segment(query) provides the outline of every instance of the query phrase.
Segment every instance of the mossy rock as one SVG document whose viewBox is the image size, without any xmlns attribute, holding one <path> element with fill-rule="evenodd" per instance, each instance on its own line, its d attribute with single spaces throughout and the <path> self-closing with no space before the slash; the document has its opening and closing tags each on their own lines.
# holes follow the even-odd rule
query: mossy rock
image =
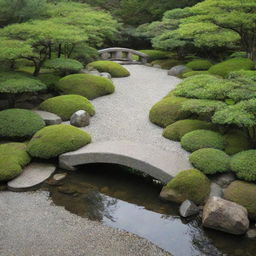
<svg viewBox="0 0 256 256">
<path fill-rule="evenodd" d="M 31 156 L 39 158 L 48 159 L 56 157 L 63 153 L 73 151 L 78 149 L 86 145 L 91 142 L 91 136 L 84 131 L 78 128 L 69 125 L 62 124 L 56 125 L 48 126 L 39 131 L 35 134 L 31 140 L 28 145 L 28 151 Z"/>
<path fill-rule="evenodd" d="M 126 69 L 121 65 L 115 62 L 109 61 L 96 61 L 89 63 L 87 66 L 88 69 L 96 69 L 100 72 L 106 72 L 110 74 L 111 74 L 112 77 L 117 78 L 122 77 L 126 77 L 130 75 L 129 71 Z"/>
<path fill-rule="evenodd" d="M 243 151 L 234 155 L 231 159 L 231 162 L 230 167 L 231 165 L 231 170 L 235 172 L 238 178 L 248 181 L 256 181 L 256 150 L 252 150 Z"/>
<path fill-rule="evenodd" d="M 193 70 L 208 70 L 212 65 L 212 63 L 210 61 L 201 59 L 196 59 L 198 60 L 193 60 L 186 64 L 187 67 Z"/>
<path fill-rule="evenodd" d="M 224 194 L 224 198 L 231 201 L 243 206 L 247 209 L 249 216 L 251 219 L 256 220 L 256 199 L 255 201 L 256 195 L 256 186 L 255 184 L 242 181 L 234 181 L 225 189 Z"/>
<path fill-rule="evenodd" d="M 26 144 L 20 143 L 9 143 L 5 144 L 1 144 L 0 147 L 0 181 L 8 181 L 15 178 L 16 177 L 23 171 L 23 167 L 29 163 L 31 159 L 26 150 Z"/>
<path fill-rule="evenodd" d="M 208 130 L 204 130 L 200 129 L 202 130 L 196 130 L 188 133 L 184 135 L 181 139 L 181 144 L 184 149 L 190 152 L 193 152 L 199 149 L 204 148 L 213 148 L 223 150 L 225 147 L 225 141 L 223 137 L 220 133 Z"/>
<path fill-rule="evenodd" d="M 44 121 L 39 115 L 32 111 L 23 109 L 10 109 L 6 110 L 0 111 L 0 137 L 14 139 L 23 139 L 31 137 L 39 130 L 41 129 L 45 126 L 45 122 Z"/>
<path fill-rule="evenodd" d="M 111 80 L 110 80 L 106 78 L 94 75 L 88 74 L 72 74 L 60 79 L 56 86 L 57 90 L 64 94 L 75 94 L 83 96 L 89 99 L 94 99 L 98 97 L 113 93 L 115 90 L 115 88 Z"/>
<path fill-rule="evenodd" d="M 94 107 L 88 99 L 82 96 L 78 95 L 62 95 L 64 96 L 59 96 L 48 99 L 41 103 L 39 107 L 42 110 L 50 112 L 55 114 L 59 116 L 65 121 L 65 120 L 69 120 L 73 113 L 74 113 L 79 110 L 84 110 L 90 114 L 92 117 L 95 113 L 95 111 Z"/>
<path fill-rule="evenodd" d="M 220 150 L 211 148 L 204 148 L 196 151 L 191 154 L 189 158 L 190 161 L 194 167 L 206 174 L 212 174 L 225 172 L 229 171 L 230 167 L 230 156 L 228 155 L 224 152 Z"/>
<path fill-rule="evenodd" d="M 188 99 L 180 97 L 171 96 L 163 99 L 154 105 L 151 109 L 149 114 L 149 118 L 151 122 L 158 125 L 162 127 L 165 127 L 179 120 L 185 119 L 189 117 L 191 115 L 187 111 L 183 111 L 182 108 L 182 104 Z"/>
<path fill-rule="evenodd" d="M 173 178 L 162 190 L 161 195 L 164 199 L 177 203 L 181 203 L 186 200 L 191 200 L 197 204 L 203 203 L 209 195 L 210 191 L 210 182 L 208 178 L 204 174 L 198 170 L 194 169 L 190 169 L 188 170 L 182 171 Z"/>
<path fill-rule="evenodd" d="M 183 136 L 188 133 L 192 131 L 200 129 L 211 130 L 215 130 L 217 129 L 215 125 L 209 122 L 199 120 L 195 120 L 187 119 L 185 120 L 180 120 L 166 127 L 163 132 L 163 136 L 168 139 L 176 141 L 180 141 Z"/>
</svg>

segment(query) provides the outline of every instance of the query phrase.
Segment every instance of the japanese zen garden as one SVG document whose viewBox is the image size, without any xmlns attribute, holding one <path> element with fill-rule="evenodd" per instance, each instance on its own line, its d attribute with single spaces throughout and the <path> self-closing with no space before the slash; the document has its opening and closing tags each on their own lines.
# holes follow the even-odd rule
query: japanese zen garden
<svg viewBox="0 0 256 256">
<path fill-rule="evenodd" d="M 256 256 L 256 0 L 250 0 L 74 0 L 0 0 L 0 226 L 0 256 L 224 256 Z"/>
</svg>

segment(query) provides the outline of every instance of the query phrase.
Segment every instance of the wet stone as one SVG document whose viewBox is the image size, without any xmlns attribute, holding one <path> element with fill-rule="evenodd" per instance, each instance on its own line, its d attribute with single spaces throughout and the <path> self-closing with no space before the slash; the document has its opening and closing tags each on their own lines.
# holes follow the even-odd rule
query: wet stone
<svg viewBox="0 0 256 256">
<path fill-rule="evenodd" d="M 256 229 L 249 229 L 246 234 L 246 237 L 250 239 L 256 239 Z"/>
<path fill-rule="evenodd" d="M 198 214 L 199 213 L 199 209 L 191 200 L 187 200 L 185 201 L 180 205 L 179 212 L 182 217 L 187 217 Z"/>
</svg>

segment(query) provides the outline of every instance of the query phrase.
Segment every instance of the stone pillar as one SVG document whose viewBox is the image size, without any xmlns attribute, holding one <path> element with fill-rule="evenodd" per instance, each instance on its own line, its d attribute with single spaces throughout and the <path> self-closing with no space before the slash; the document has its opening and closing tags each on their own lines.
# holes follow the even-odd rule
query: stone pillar
<svg viewBox="0 0 256 256">
<path fill-rule="evenodd" d="M 133 54 L 129 52 L 127 54 L 127 58 L 129 61 L 133 61 Z"/>
<path fill-rule="evenodd" d="M 112 59 L 116 60 L 120 60 L 123 59 L 123 52 L 121 51 L 115 51 L 117 52 L 113 52 L 112 57 Z"/>
<path fill-rule="evenodd" d="M 107 52 L 105 52 L 101 54 L 100 57 L 101 59 L 105 60 L 109 59 L 111 55 Z"/>
</svg>

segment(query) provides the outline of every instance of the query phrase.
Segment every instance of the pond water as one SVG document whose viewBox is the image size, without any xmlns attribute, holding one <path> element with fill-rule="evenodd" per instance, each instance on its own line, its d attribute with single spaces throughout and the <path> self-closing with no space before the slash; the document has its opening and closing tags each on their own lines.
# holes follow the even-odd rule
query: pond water
<svg viewBox="0 0 256 256">
<path fill-rule="evenodd" d="M 78 215 L 95 221 L 99 221 L 109 226 L 122 229 L 131 232 L 147 239 L 169 252 L 174 256 L 217 256 L 221 255 L 230 256 L 256 256 L 256 241 L 247 239 L 245 237 L 235 236 L 212 230 L 203 229 L 199 217 L 190 220 L 179 217 L 177 205 L 161 201 L 158 196 L 162 186 L 148 177 L 144 177 L 128 170 L 127 168 L 114 165 L 95 164 L 80 167 L 78 171 L 70 173 L 60 186 L 56 186 L 44 185 L 44 189 L 50 191 L 51 198 L 56 205 L 64 206 L 66 210 Z"/>
</svg>

